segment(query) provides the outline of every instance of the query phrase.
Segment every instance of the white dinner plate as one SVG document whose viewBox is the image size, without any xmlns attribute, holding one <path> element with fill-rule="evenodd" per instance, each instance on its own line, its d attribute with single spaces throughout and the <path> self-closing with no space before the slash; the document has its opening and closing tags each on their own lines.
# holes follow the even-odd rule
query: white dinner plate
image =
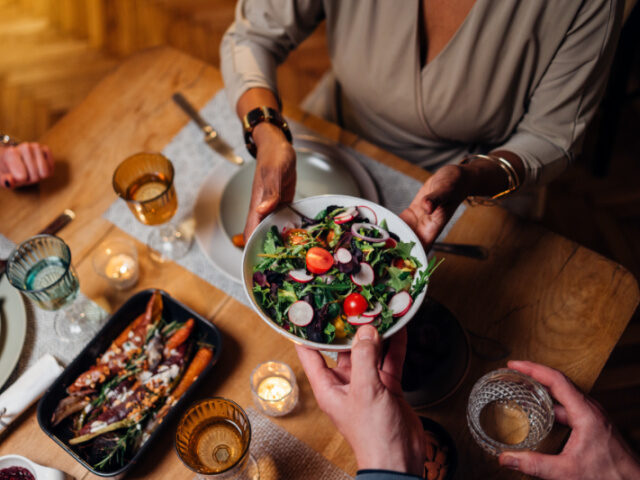
<svg viewBox="0 0 640 480">
<path fill-rule="evenodd" d="M 203 183 L 194 206 L 194 215 L 196 223 L 195 236 L 198 243 L 209 260 L 230 278 L 238 283 L 242 283 L 242 251 L 233 245 L 230 237 L 243 231 L 249 205 L 251 188 L 255 169 L 255 162 L 249 162 L 240 167 L 225 161 L 215 167 Z M 329 194 L 342 194 L 366 199 L 378 203 L 379 197 L 374 183 L 368 172 L 357 159 L 337 144 L 321 138 L 305 135 L 299 135 L 294 138 L 294 145 L 297 155 L 297 179 L 295 201 L 308 197 Z"/>
<path fill-rule="evenodd" d="M 24 301 L 20 294 L 9 282 L 5 274 L 0 279 L 0 321 L 1 325 L 0 338 L 0 388 L 3 386 L 13 371 L 17 363 L 23 348 L 26 334 L 27 318 Z"/>
</svg>

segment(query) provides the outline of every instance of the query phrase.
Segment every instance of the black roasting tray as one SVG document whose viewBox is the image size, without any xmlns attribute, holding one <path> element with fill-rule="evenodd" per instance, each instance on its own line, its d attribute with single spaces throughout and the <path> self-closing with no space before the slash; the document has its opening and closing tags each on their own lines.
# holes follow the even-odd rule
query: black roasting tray
<svg viewBox="0 0 640 480">
<path fill-rule="evenodd" d="M 214 346 L 214 355 L 213 360 L 169 412 L 165 419 L 147 441 L 126 464 L 114 471 L 98 471 L 89 464 L 74 447 L 66 443 L 72 434 L 64 427 L 65 421 L 54 428 L 51 421 L 52 415 L 60 400 L 66 396 L 66 388 L 82 373 L 92 366 L 99 355 L 106 350 L 114 339 L 139 315 L 144 312 L 147 304 L 154 290 L 149 288 L 133 295 L 121 308 L 116 311 L 103 327 L 46 391 L 39 402 L 37 410 L 37 419 L 43 431 L 89 471 L 96 475 L 104 477 L 120 477 L 138 462 L 166 427 L 184 408 L 192 395 L 213 368 L 220 355 L 222 344 L 221 332 L 207 320 L 173 298 L 162 290 L 164 318 L 184 322 L 191 318 L 195 320 L 195 334 L 205 342 Z"/>
</svg>

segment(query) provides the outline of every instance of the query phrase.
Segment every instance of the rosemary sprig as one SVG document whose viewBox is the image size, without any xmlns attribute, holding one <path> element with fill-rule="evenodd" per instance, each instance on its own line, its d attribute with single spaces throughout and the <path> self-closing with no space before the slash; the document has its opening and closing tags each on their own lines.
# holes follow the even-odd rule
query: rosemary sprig
<svg viewBox="0 0 640 480">
<path fill-rule="evenodd" d="M 135 444 L 142 431 L 140 427 L 140 423 L 136 423 L 136 424 L 128 428 L 124 435 L 118 438 L 116 443 L 102 460 L 93 466 L 97 469 L 102 469 L 111 463 L 112 459 L 115 460 L 115 463 L 121 466 L 125 463 L 125 456 L 131 445 Z"/>
</svg>

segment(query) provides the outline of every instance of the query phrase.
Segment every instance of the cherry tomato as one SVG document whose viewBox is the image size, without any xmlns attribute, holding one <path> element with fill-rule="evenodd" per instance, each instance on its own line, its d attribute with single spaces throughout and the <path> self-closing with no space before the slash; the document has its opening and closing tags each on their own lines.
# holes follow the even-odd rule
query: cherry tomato
<svg viewBox="0 0 640 480">
<path fill-rule="evenodd" d="M 368 306 L 367 300 L 360 294 L 355 292 L 348 295 L 345 299 L 343 303 L 343 307 L 344 313 L 348 316 L 359 316 L 363 314 L 367 310 Z"/>
<path fill-rule="evenodd" d="M 311 247 L 306 254 L 306 262 L 307 268 L 311 273 L 318 274 L 322 274 L 330 270 L 333 265 L 334 261 L 333 257 L 330 252 L 320 247 Z"/>
<path fill-rule="evenodd" d="M 288 245 L 302 245 L 307 244 L 310 240 L 309 235 L 307 231 L 303 229 L 290 229 L 283 233 L 284 242 Z"/>
<path fill-rule="evenodd" d="M 397 268 L 401 269 L 405 268 L 405 263 L 403 259 L 398 257 L 398 258 L 393 259 L 392 264 L 392 266 Z"/>
<path fill-rule="evenodd" d="M 402 270 L 411 272 L 415 271 L 416 268 L 414 263 L 409 260 L 404 260 L 401 258 L 395 258 L 392 262 L 392 266 Z"/>
<path fill-rule="evenodd" d="M 394 239 L 390 237 L 385 241 L 385 247 L 388 248 L 395 248 L 397 245 L 397 241 Z"/>
</svg>

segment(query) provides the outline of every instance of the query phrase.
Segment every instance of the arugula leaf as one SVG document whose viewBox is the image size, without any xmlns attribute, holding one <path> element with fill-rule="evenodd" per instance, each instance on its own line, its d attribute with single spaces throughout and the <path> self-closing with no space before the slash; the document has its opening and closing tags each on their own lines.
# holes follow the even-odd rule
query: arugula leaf
<svg viewBox="0 0 640 480">
<path fill-rule="evenodd" d="M 380 316 L 381 320 L 379 327 L 378 325 L 378 330 L 380 334 L 384 333 L 387 330 L 395 323 L 391 310 L 385 305 L 384 306 Z"/>
<path fill-rule="evenodd" d="M 324 330 L 324 333 L 327 337 L 325 342 L 329 344 L 332 343 L 335 337 L 336 328 L 335 327 L 331 322 L 328 322 Z"/>
<path fill-rule="evenodd" d="M 415 283 L 411 288 L 410 295 L 415 299 L 422 291 L 429 282 L 430 277 L 433 273 L 444 260 L 442 257 L 439 261 L 434 257 L 432 257 L 429 262 L 426 269 L 418 273 L 418 277 Z"/>
<path fill-rule="evenodd" d="M 275 254 L 278 246 L 283 246 L 283 243 L 277 228 L 274 224 L 266 234 L 265 239 L 263 246 L 263 253 L 270 254 Z"/>
<path fill-rule="evenodd" d="M 270 287 L 262 287 L 259 285 L 255 285 L 253 289 L 254 294 L 257 298 L 258 302 L 264 310 L 268 310 L 275 305 L 271 297 L 270 292 Z"/>
<path fill-rule="evenodd" d="M 345 321 L 344 324 L 344 330 L 348 337 L 356 334 L 357 328 L 351 324 L 347 321 Z"/>
<path fill-rule="evenodd" d="M 296 294 L 294 286 L 289 282 L 285 281 L 280 289 L 278 289 L 278 301 L 286 301 L 292 303 L 297 302 L 298 298 Z"/>
<path fill-rule="evenodd" d="M 367 301 L 367 302 L 371 303 L 371 299 L 372 299 L 374 295 L 372 290 L 373 290 L 371 285 L 366 285 L 361 287 L 362 288 L 360 292 L 360 293 Z"/>
<path fill-rule="evenodd" d="M 398 241 L 395 247 L 388 250 L 386 252 L 403 259 L 410 259 L 411 255 L 411 251 L 415 245 L 415 242 L 402 242 Z"/>
<path fill-rule="evenodd" d="M 387 283 L 387 284 L 397 292 L 408 289 L 411 286 L 413 279 L 410 272 L 394 267 L 389 267 L 387 270 L 390 276 L 390 278 Z"/>
</svg>

